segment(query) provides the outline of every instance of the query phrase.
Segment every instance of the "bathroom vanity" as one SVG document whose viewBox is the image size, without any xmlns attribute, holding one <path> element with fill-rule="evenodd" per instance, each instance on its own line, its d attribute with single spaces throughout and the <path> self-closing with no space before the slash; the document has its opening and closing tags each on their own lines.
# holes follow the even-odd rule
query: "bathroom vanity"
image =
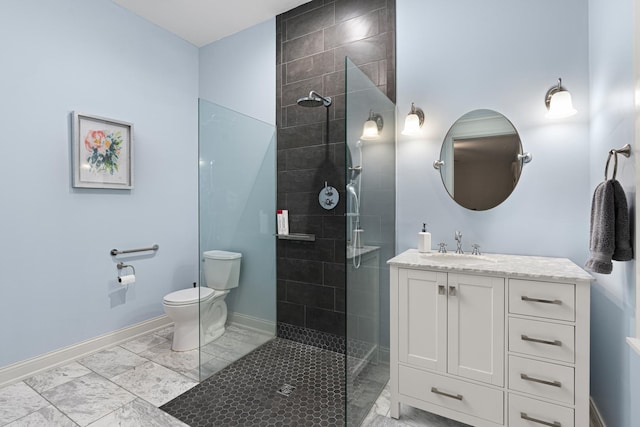
<svg viewBox="0 0 640 427">
<path fill-rule="evenodd" d="M 568 259 L 494 254 L 482 255 L 422 253 L 412 249 L 390 259 L 391 417 L 399 418 L 401 403 L 409 405 L 475 426 L 525 426 L 580 427 L 589 425 L 589 357 L 590 275 Z"/>
</svg>

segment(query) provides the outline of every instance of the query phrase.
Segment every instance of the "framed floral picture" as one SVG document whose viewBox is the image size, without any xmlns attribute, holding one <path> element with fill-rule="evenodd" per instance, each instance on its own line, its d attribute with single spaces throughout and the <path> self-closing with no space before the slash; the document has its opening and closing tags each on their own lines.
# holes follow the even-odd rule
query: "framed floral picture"
<svg viewBox="0 0 640 427">
<path fill-rule="evenodd" d="M 133 189 L 133 124 L 92 115 L 73 112 L 72 136 L 72 148 L 73 188 Z"/>
</svg>

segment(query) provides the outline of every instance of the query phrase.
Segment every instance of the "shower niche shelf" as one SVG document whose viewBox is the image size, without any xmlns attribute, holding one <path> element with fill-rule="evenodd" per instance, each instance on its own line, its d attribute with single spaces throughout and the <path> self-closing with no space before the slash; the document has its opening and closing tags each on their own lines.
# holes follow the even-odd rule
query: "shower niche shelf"
<svg viewBox="0 0 640 427">
<path fill-rule="evenodd" d="M 308 241 L 311 242 L 316 241 L 315 234 L 292 233 L 288 234 L 277 234 L 275 235 L 278 239 L 283 240 Z"/>
</svg>

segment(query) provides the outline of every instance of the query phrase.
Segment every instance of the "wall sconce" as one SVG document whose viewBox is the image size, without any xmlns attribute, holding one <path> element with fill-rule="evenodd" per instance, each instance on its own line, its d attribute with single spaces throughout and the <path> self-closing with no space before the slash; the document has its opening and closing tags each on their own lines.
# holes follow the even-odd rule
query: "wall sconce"
<svg viewBox="0 0 640 427">
<path fill-rule="evenodd" d="M 419 133 L 422 126 L 423 126 L 425 117 L 423 110 L 415 107 L 414 103 L 412 103 L 410 112 L 405 119 L 405 123 L 403 131 L 401 133 L 404 135 L 415 135 Z"/>
<path fill-rule="evenodd" d="M 561 85 L 562 81 L 559 77 L 557 85 L 550 88 L 547 92 L 545 98 L 545 104 L 548 110 L 546 117 L 549 118 L 563 118 L 571 116 L 577 113 L 577 110 L 573 107 L 571 95 L 569 91 Z"/>
<path fill-rule="evenodd" d="M 380 137 L 379 132 L 383 131 L 382 130 L 384 125 L 382 116 L 370 110 L 369 116 L 367 120 L 364 124 L 362 134 L 360 138 L 362 140 L 374 140 Z"/>
</svg>

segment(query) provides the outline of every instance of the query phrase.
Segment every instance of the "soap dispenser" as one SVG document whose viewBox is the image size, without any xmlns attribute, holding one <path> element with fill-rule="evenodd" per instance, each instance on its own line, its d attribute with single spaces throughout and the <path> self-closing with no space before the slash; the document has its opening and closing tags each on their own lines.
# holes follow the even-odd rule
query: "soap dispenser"
<svg viewBox="0 0 640 427">
<path fill-rule="evenodd" d="M 423 223 L 422 231 L 418 235 L 418 251 L 422 253 L 431 252 L 431 233 L 427 232 L 426 227 L 426 223 Z"/>
</svg>

